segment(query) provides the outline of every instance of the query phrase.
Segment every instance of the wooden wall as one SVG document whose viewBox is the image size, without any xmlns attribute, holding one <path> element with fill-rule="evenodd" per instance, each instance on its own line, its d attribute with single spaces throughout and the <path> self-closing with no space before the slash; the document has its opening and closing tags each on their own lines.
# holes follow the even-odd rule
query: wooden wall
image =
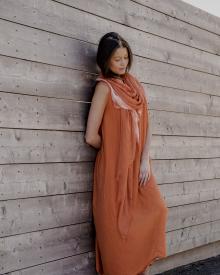
<svg viewBox="0 0 220 275">
<path fill-rule="evenodd" d="M 167 227 L 167 244 L 168 256 L 165 260 L 159 261 L 151 268 L 154 274 L 188 263 L 220 254 L 220 39 L 220 19 L 178 0 L 135 0 L 110 1 L 96 0 L 89 1 L 81 0 L 0 0 L 0 274 L 21 275 L 94 275 L 94 231 L 91 212 L 92 176 L 96 151 L 84 143 L 84 133 L 94 80 L 98 72 L 95 63 L 95 57 L 98 41 L 103 34 L 110 31 L 117 31 L 128 40 L 135 56 L 132 72 L 137 76 L 149 93 L 150 114 L 153 131 L 151 154 L 153 161 L 153 170 L 161 190 L 169 207 L 169 217 Z"/>
</svg>

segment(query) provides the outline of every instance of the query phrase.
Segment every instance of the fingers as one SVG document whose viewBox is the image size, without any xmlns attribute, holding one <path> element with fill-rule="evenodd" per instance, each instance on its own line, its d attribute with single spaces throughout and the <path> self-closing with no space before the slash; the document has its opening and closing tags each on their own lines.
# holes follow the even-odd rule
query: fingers
<svg viewBox="0 0 220 275">
<path fill-rule="evenodd" d="M 139 178 L 139 182 L 140 186 L 142 186 L 146 185 L 148 181 L 150 178 L 150 171 L 147 173 L 141 173 Z"/>
<path fill-rule="evenodd" d="M 146 173 L 143 173 L 141 176 L 140 180 L 139 183 L 140 181 L 140 186 L 142 186 L 146 180 Z"/>
</svg>

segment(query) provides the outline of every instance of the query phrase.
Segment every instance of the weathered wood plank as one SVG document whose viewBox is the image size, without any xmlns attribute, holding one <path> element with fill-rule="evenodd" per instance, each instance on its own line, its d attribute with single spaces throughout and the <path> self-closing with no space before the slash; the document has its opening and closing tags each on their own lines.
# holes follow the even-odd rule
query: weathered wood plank
<svg viewBox="0 0 220 275">
<path fill-rule="evenodd" d="M 209 201 L 213 200 L 220 199 L 220 183 L 219 185 L 220 179 L 218 179 L 220 178 L 214 179 L 194 181 L 173 183 L 169 184 L 170 183 L 160 184 L 159 186 L 162 194 L 165 199 L 167 204 L 169 207 L 176 206 L 193 203 L 205 201 Z"/>
<path fill-rule="evenodd" d="M 27 232 L 36 231 L 73 224 L 85 222 L 92 220 L 92 207 L 91 203 L 92 197 L 91 193 L 78 193 L 74 194 L 59 195 L 53 196 L 24 199 L 1 201 L 0 204 L 1 214 L 0 212 L 1 228 L 0 237 L 5 237 L 17 234 L 22 234 Z M 175 207 L 170 207 L 169 212 L 167 226 L 167 231 L 175 230 L 204 223 L 211 222 L 220 219 L 220 200 L 215 200 L 184 205 L 179 205 Z"/>
<path fill-rule="evenodd" d="M 148 95 L 149 108 L 156 110 L 171 111 L 181 113 L 203 115 L 216 116 L 220 116 L 220 97 L 203 93 L 182 90 L 161 86 L 142 83 L 142 84 L 146 91 Z"/>
<path fill-rule="evenodd" d="M 191 91 L 195 91 L 207 94 L 210 94 L 220 96 L 220 77 L 188 69 L 181 68 L 181 67 L 168 64 L 151 60 L 145 58 L 135 57 L 133 65 L 131 72 L 142 82 L 157 85 L 169 87 Z"/>
<path fill-rule="evenodd" d="M 20 25 L 2 20 L 0 22 L 1 41 L 0 39 L 0 54 L 9 56 L 14 57 L 18 57 L 24 59 L 57 65 L 65 67 L 76 68 L 80 70 L 94 70 L 96 47 L 91 44 L 70 38 L 54 34 Z"/>
<path fill-rule="evenodd" d="M 21 94 L 25 94 L 49 97 L 72 99 L 78 101 L 91 101 L 92 95 L 91 85 L 94 85 L 96 75 L 89 73 L 71 69 L 34 62 L 13 58 L 4 56 L 0 56 L 0 90 L 2 91 Z"/>
<path fill-rule="evenodd" d="M 2 29 L 2 35 L 0 54 L 42 62 L 64 67 L 89 71 L 97 72 L 95 65 L 96 46 L 88 43 L 66 37 L 65 38 L 58 35 L 38 30 L 15 24 L 10 22 L 2 21 L 3 23 L 0 25 Z M 177 66 L 143 58 L 136 56 L 134 61 L 134 65 L 132 69 L 142 82 L 183 89 L 187 90 L 196 91 L 218 95 L 220 94 L 220 78 L 217 76 L 187 69 Z M 26 37 L 26 40 L 25 40 L 21 37 Z M 8 38 L 8 31 L 10 35 Z"/>
<path fill-rule="evenodd" d="M 88 83 L 82 77 L 77 80 L 78 74 L 74 75 L 76 71 L 66 68 L 60 68 L 43 64 L 6 57 L 0 56 L 0 79 L 1 91 L 32 94 L 37 95 L 56 96 L 65 98 L 66 97 L 73 97 L 72 95 L 79 84 L 80 90 L 85 89 L 82 87 L 88 87 Z M 214 95 L 220 95 L 220 82 L 219 77 L 203 73 L 190 70 L 186 70 L 177 66 L 166 64 L 143 58 L 136 57 L 134 61 L 134 66 L 135 74 L 139 79 L 142 82 L 155 85 L 170 87 L 192 91 L 196 91 L 207 94 Z M 86 90 L 87 97 L 91 98 L 91 85 L 90 88 Z M 49 78 L 55 79 L 52 85 L 47 79 Z M 74 77 L 71 84 L 71 77 Z M 85 73 L 85 78 L 87 78 L 87 74 Z M 18 77 L 14 77 L 16 74 Z"/>
<path fill-rule="evenodd" d="M 180 159 L 199 158 L 197 159 L 206 158 L 218 158 L 220 155 L 220 142 L 219 138 L 198 137 L 190 136 L 178 136 L 172 134 L 170 130 L 170 136 L 164 136 L 162 132 L 156 133 L 155 127 L 159 132 L 159 127 L 161 122 L 166 124 L 166 120 L 162 120 L 155 126 L 151 121 L 152 127 L 152 131 L 153 135 L 151 143 L 150 154 L 152 158 L 157 159 Z M 164 126 L 164 131 L 166 131 L 165 128 Z"/>
<path fill-rule="evenodd" d="M 1 143 L 0 152 L 0 164 L 17 163 L 35 163 L 58 162 L 63 162 L 94 161 L 97 151 L 95 148 L 86 144 L 84 136 L 86 134 L 83 132 L 71 132 L 53 131 L 41 130 L 7 129 L 0 129 L 0 139 Z"/>
<path fill-rule="evenodd" d="M 167 245 L 168 255 L 172 255 L 178 253 L 197 247 L 204 245 L 206 245 L 209 243 L 215 242 L 220 240 L 220 220 L 216 220 L 216 221 L 205 223 L 200 224 L 195 226 L 187 227 L 177 230 L 168 232 L 167 235 Z"/>
<path fill-rule="evenodd" d="M 39 273 L 43 275 L 58 275 L 62 274 L 71 275 L 92 275 L 96 274 L 94 269 L 95 265 L 94 261 L 95 256 L 94 252 L 84 253 L 85 254 L 78 255 L 39 265 L 18 271 L 8 273 L 7 275 L 28 275 L 30 274 L 35 275 L 39 275 Z M 219 255 L 220 251 L 220 242 L 214 242 L 209 244 L 197 247 L 193 249 L 187 250 L 167 257 L 163 260 L 157 261 L 152 265 L 151 270 L 151 274 L 157 274 L 176 267 L 194 262 L 205 259 L 208 257 L 213 257 Z"/>
<path fill-rule="evenodd" d="M 93 252 L 87 252 L 89 253 L 85 253 L 62 259 L 60 259 L 55 261 L 42 264 L 28 268 L 23 269 L 18 271 L 7 273 L 7 275 L 40 275 L 38 274 L 45 275 L 63 275 L 61 274 L 70 275 L 95 275 L 97 274 L 95 268 L 95 253 Z"/>
<path fill-rule="evenodd" d="M 168 160 L 164 159 L 160 160 L 152 160 L 152 169 L 155 176 L 157 180 L 158 184 L 163 183 L 170 183 L 174 182 L 178 183 L 179 182 L 203 180 L 214 179 L 220 179 L 220 165 L 219 158 L 208 159 L 204 158 L 205 159 L 190 159 Z"/>
<path fill-rule="evenodd" d="M 52 98 L 48 98 L 35 96 L 21 95 L 5 93 L 0 92 L 0 117 L 1 115 L 0 127 L 25 128 L 39 129 L 68 130 L 75 130 L 79 131 L 85 128 L 84 124 L 87 117 L 90 104 L 82 102 L 76 102 L 72 100 Z"/>
<path fill-rule="evenodd" d="M 53 260 L 73 255 L 80 251 L 80 253 L 85 252 L 89 250 L 94 249 L 94 245 L 91 241 L 91 227 L 87 224 L 79 224 L 81 225 L 76 225 L 52 229 L 7 237 L 0 240 L 0 242 L 4 250 L 2 251 L 3 255 L 0 263 L 2 272 L 7 272 L 22 268 L 29 267 L 33 265 L 38 265 L 44 262 Z M 178 253 L 213 242 L 218 241 L 220 237 L 220 219 L 209 223 L 205 223 L 194 226 L 183 228 L 173 231 L 167 232 L 167 249 L 168 255 L 172 255 Z M 20 253 L 11 253 L 12 249 Z M 9 246 L 11 250 L 9 251 Z"/>
<path fill-rule="evenodd" d="M 169 208 L 169 212 L 167 226 L 167 231 L 169 231 L 183 228 L 193 226 L 204 223 L 210 223 L 217 220 L 220 220 L 220 200 L 213 200 L 211 201 L 203 202 L 184 205 L 180 205 L 175 207 L 171 207 Z"/>
<path fill-rule="evenodd" d="M 87 117 L 90 103 L 79 102 L 68 99 L 63 99 L 34 96 L 32 95 L 22 95 L 11 93 L 0 92 L 0 114 L 1 118 L 0 125 L 2 127 L 28 128 L 64 130 L 76 130 L 78 131 L 84 129 L 83 125 Z M 142 84 L 148 95 L 148 99 L 151 109 L 166 111 L 174 111 L 179 113 L 208 115 L 220 117 L 220 97 L 191 92 L 184 91 L 163 87 L 156 87 L 152 85 Z"/>
<path fill-rule="evenodd" d="M 137 2 L 142 4 L 148 7 L 167 14 L 173 17 L 189 23 L 200 28 L 213 32 L 217 34 L 220 34 L 220 18 L 203 10 L 198 8 L 183 1 L 179 1 L 167 0 L 166 1 L 160 0 L 136 0 L 133 2 Z"/>
<path fill-rule="evenodd" d="M 84 162 L 80 163 L 53 163 L 31 164 L 26 164 L 4 165 L 0 166 L 1 179 L 0 184 L 0 200 L 4 200 L 42 196 L 73 193 L 80 192 L 92 191 L 93 174 L 94 162 Z M 152 160 L 152 170 L 159 185 L 163 184 L 162 189 L 162 194 L 167 197 L 168 201 L 170 195 L 172 201 L 171 206 L 177 203 L 177 196 L 180 195 L 179 202 L 180 204 L 197 202 L 201 200 L 207 200 L 211 197 L 216 200 L 219 195 L 219 188 L 215 188 L 218 184 L 220 176 L 220 165 L 218 157 L 213 159 L 202 159 L 156 160 Z M 211 193 L 207 192 L 207 185 L 210 185 L 209 189 Z M 196 181 L 204 181 L 199 188 L 200 183 Z M 198 192 L 195 196 L 196 188 L 198 188 Z M 194 190 L 189 189 L 190 184 Z M 212 186 L 210 181 L 213 181 L 213 188 Z M 178 185 L 172 185 L 176 183 Z"/>
<path fill-rule="evenodd" d="M 84 132 L 70 132 L 39 130 L 15 129 L 0 129 L 0 140 L 3 145 L 0 148 L 0 164 L 19 163 L 34 163 L 57 162 L 94 161 L 96 156 L 97 150 L 85 143 Z M 174 136 L 164 136 L 154 135 L 152 139 L 150 153 L 152 159 L 170 159 L 193 158 L 215 158 L 219 157 L 220 142 L 219 138 L 195 137 Z"/>
<path fill-rule="evenodd" d="M 111 2 L 99 0 L 94 0 L 92 5 L 86 0 L 56 0 L 56 2 L 64 3 L 72 7 L 78 8 L 84 11 L 92 13 L 111 20 L 116 21 L 136 29 L 155 34 L 161 37 L 165 38 L 187 45 L 213 53 L 220 55 L 220 36 L 194 26 L 162 13 L 137 3 L 137 1 L 124 0 Z"/>
<path fill-rule="evenodd" d="M 152 265 L 151 270 L 152 274 L 157 274 L 177 267 L 180 266 L 188 264 L 202 260 L 212 257 L 214 257 L 220 254 L 220 241 L 216 241 L 218 242 L 215 242 L 200 246 L 186 251 L 171 255 L 162 260 L 158 261 L 157 261 Z M 16 275 L 18 274 L 14 274 L 12 275 Z"/>
<path fill-rule="evenodd" d="M 71 193 L 91 191 L 92 189 L 92 181 L 94 164 L 91 162 L 83 162 L 81 163 L 52 163 L 32 164 L 4 165 L 0 166 L 0 172 L 1 176 L 0 185 L 0 196 L 1 200 L 42 196 Z"/>
<path fill-rule="evenodd" d="M 157 111 L 153 110 L 151 116 L 152 121 L 153 133 L 160 135 L 169 135 L 192 136 L 220 137 L 220 118 L 212 116 L 205 116 L 177 113 L 168 112 L 164 111 Z"/>
<path fill-rule="evenodd" d="M 165 135 L 172 135 L 195 136 L 216 137 L 220 137 L 220 123 L 219 125 L 220 117 L 189 114 L 179 113 L 175 113 L 175 117 L 172 112 L 154 110 L 150 110 L 149 112 L 154 134 Z M 74 131 L 82 131 L 85 129 L 88 106 L 87 104 L 75 103 L 76 111 L 71 110 L 71 104 L 67 103 L 69 111 L 61 113 L 58 111 L 53 111 L 60 113 L 55 116 L 53 129 L 58 130 L 63 130 L 63 128 Z M 40 106 L 38 110 L 34 110 L 36 114 L 32 111 L 32 117 L 35 117 L 31 128 L 42 129 L 49 127 L 47 120 L 47 115 L 50 111 L 50 107 L 53 108 L 53 103 L 47 105 L 48 110 L 44 111 L 46 115 L 42 115 L 42 127 L 37 125 L 41 124 L 40 123 Z M 4 115 L 1 124 L 3 126 L 8 125 L 8 127 L 13 126 L 14 117 L 12 117 L 10 121 L 6 111 L 5 117 L 6 121 L 4 125 Z M 23 127 L 18 124 L 16 128 L 26 128 L 29 120 L 27 117 L 24 121 L 25 125 Z M 23 119 L 22 117 L 22 113 L 20 110 L 20 116 L 18 113 L 18 123 L 22 124 Z M 79 109 L 82 116 L 78 115 Z M 52 116 L 50 121 L 54 120 Z M 27 111 L 27 109 L 25 113 L 23 116 L 24 117 Z M 80 109 L 84 109 L 84 112 Z M 59 118 L 63 116 L 65 118 Z M 13 124 L 11 126 L 9 122 Z M 29 110 L 29 107 L 26 108 Z"/>
<path fill-rule="evenodd" d="M 16 1 L 10 0 L 2 0 L 0 3 L 1 7 L 0 12 L 0 17 L 11 21 L 16 22 L 40 29 L 66 36 L 97 44 L 103 33 L 115 29 L 120 33 L 128 40 L 134 54 L 153 59 L 206 72 L 213 74 L 220 75 L 220 57 L 198 49 L 184 45 L 174 41 L 148 33 L 114 22 L 109 23 L 109 20 L 92 14 L 83 12 L 80 10 L 64 5 L 60 3 L 47 0 L 39 0 L 36 4 L 36 0 L 31 0 L 27 1 L 23 0 Z M 139 43 L 135 43 L 138 39 Z"/>
<path fill-rule="evenodd" d="M 0 261 L 0 267 L 1 273 L 5 273 L 16 270 L 29 267 L 51 261 L 57 260 L 61 258 L 72 256 L 94 250 L 94 231 L 90 223 L 83 223 L 81 224 L 73 225 L 40 231 L 32 232 L 25 234 L 16 235 L 0 239 L 1 254 Z"/>
<path fill-rule="evenodd" d="M 3 201 L 0 202 L 0 218 L 1 224 L 0 237 L 4 237 L 33 231 L 39 231 L 45 229 L 79 223 L 87 222 L 92 220 L 91 201 L 91 192 L 83 192 L 85 193 L 80 193 L 60 195 L 53 196 L 32 198 Z"/>
</svg>

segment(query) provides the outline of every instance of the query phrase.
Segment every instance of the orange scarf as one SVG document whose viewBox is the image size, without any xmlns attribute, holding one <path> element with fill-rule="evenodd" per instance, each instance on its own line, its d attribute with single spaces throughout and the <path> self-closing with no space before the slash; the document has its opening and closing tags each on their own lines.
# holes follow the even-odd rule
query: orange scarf
<svg viewBox="0 0 220 275">
<path fill-rule="evenodd" d="M 118 228 L 122 237 L 126 237 L 132 220 L 132 208 L 135 202 L 134 187 L 137 190 L 138 179 L 135 180 L 133 176 L 137 174 L 137 168 L 139 171 L 140 163 L 140 156 L 144 146 L 147 130 L 148 115 L 147 108 L 147 102 L 144 93 L 144 89 L 140 82 L 133 76 L 129 73 L 127 71 L 123 77 L 124 83 L 120 82 L 114 78 L 105 78 L 101 73 L 97 79 L 98 80 L 103 80 L 110 86 L 112 99 L 116 108 L 120 108 L 120 133 L 118 157 L 116 176 L 116 181 L 118 185 L 117 196 L 117 203 L 119 203 L 118 216 Z"/>
</svg>

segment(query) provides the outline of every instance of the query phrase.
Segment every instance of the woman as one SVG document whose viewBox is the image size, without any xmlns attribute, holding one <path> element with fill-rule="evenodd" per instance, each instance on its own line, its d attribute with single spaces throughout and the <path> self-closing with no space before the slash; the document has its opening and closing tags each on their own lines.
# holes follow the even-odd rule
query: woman
<svg viewBox="0 0 220 275">
<path fill-rule="evenodd" d="M 166 248 L 165 229 L 168 209 L 158 187 L 151 170 L 151 160 L 149 154 L 149 149 L 151 133 L 148 120 L 147 95 L 142 85 L 133 75 L 128 72 L 132 63 L 132 54 L 129 44 L 117 33 L 111 32 L 104 35 L 99 42 L 97 54 L 97 63 L 101 70 L 98 78 L 89 113 L 85 137 L 86 143 L 98 149 L 94 171 L 93 198 L 93 213 L 96 232 L 96 271 L 102 275 L 133 275 L 142 274 L 155 260 L 166 256 Z"/>
</svg>

